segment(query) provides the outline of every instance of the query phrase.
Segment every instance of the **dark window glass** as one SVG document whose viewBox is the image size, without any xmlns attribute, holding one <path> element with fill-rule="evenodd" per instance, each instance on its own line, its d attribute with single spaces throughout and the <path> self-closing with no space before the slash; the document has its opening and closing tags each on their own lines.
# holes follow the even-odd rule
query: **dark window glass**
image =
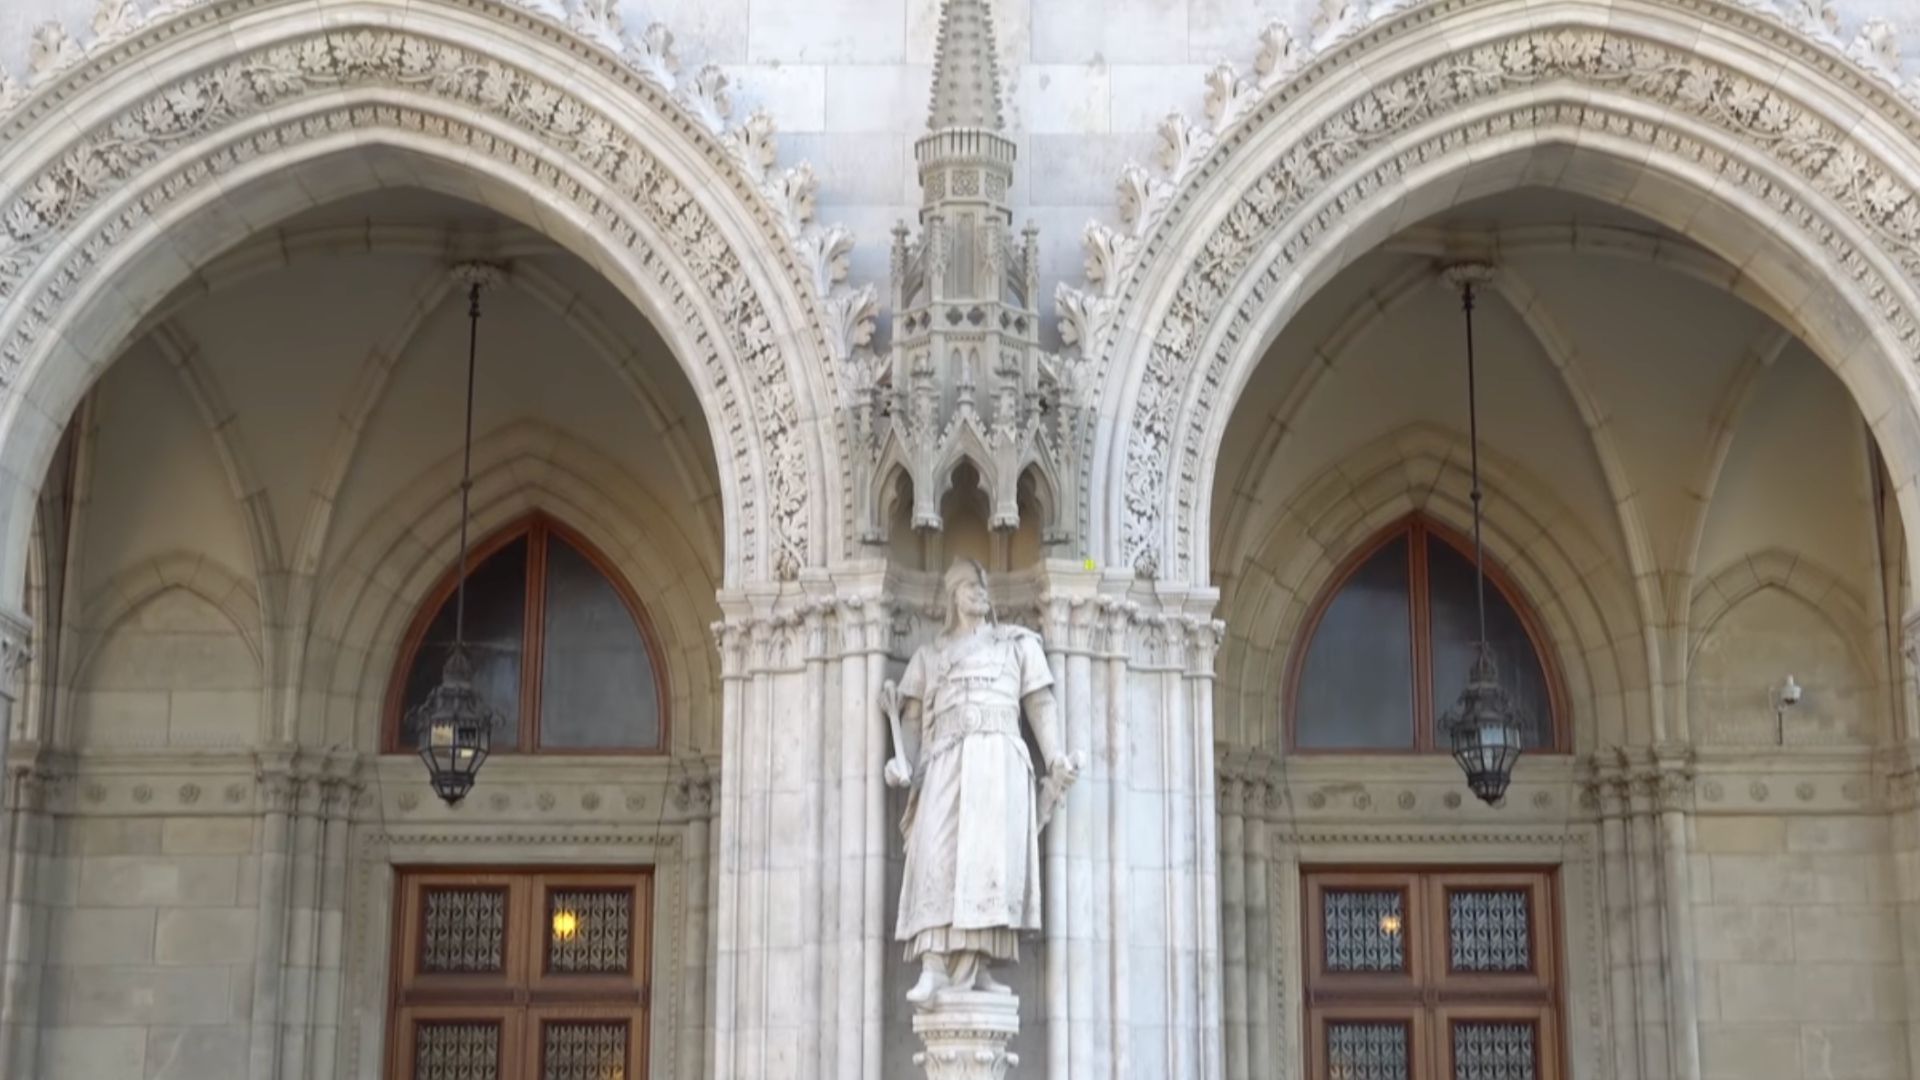
<svg viewBox="0 0 1920 1080">
<path fill-rule="evenodd" d="M 1440 538 L 1428 536 L 1427 544 L 1432 660 L 1432 688 L 1436 746 L 1449 745 L 1443 719 L 1464 690 L 1479 632 L 1474 567 L 1471 559 Z M 1546 747 L 1552 743 L 1552 716 L 1548 680 L 1524 623 L 1490 579 L 1486 586 L 1487 634 L 1499 666 L 1500 680 L 1514 702 L 1528 748 Z"/>
<path fill-rule="evenodd" d="M 518 748 L 519 689 L 523 654 L 527 585 L 527 540 L 524 536 L 508 543 L 479 564 L 467 577 L 465 634 L 474 672 L 474 685 L 504 720 L 493 734 L 493 749 L 502 750 Z M 440 680 L 455 631 L 456 597 L 450 593 L 424 636 L 408 674 L 402 712 L 422 702 Z M 402 730 L 401 739 L 406 748 L 411 748 L 415 733 Z"/>
<path fill-rule="evenodd" d="M 1384 545 L 1344 582 L 1320 618 L 1303 664 L 1296 701 L 1298 744 L 1309 749 L 1411 749 L 1414 741 L 1409 549 L 1405 535 Z"/>
<path fill-rule="evenodd" d="M 543 749 L 616 748 L 648 748 L 657 744 L 659 735 L 658 696 L 650 657 L 634 615 L 612 583 L 588 559 L 556 536 L 549 539 L 546 582 L 540 742 Z"/>
</svg>

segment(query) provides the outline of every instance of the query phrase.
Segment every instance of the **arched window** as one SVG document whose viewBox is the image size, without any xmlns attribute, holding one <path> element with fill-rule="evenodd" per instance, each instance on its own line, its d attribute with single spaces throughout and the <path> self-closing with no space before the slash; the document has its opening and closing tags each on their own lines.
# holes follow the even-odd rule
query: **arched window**
<svg viewBox="0 0 1920 1080">
<path fill-rule="evenodd" d="M 476 686 L 507 721 L 493 738 L 494 753 L 651 752 L 665 748 L 665 693 L 644 610 L 622 580 L 583 538 L 544 516 L 533 516 L 494 535 L 474 548 L 467 585 L 466 636 Z M 456 567 L 438 584 L 409 631 L 389 696 L 386 727 L 387 752 L 411 751 L 412 737 L 402 729 L 402 716 L 438 683 L 454 635 Z"/>
<path fill-rule="evenodd" d="M 1360 550 L 1335 576 L 1307 620 L 1290 669 L 1289 745 L 1303 751 L 1447 752 L 1448 740 L 1440 720 L 1463 691 L 1478 631 L 1471 543 L 1416 516 L 1386 531 Z M 1557 679 L 1541 634 L 1503 574 L 1487 564 L 1487 630 L 1506 686 L 1524 723 L 1528 748 L 1564 749 Z"/>
</svg>

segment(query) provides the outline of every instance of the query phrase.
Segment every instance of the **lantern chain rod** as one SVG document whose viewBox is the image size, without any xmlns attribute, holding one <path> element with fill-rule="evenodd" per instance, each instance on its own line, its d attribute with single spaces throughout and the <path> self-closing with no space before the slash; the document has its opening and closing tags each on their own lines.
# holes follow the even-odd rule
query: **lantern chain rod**
<svg viewBox="0 0 1920 1080">
<path fill-rule="evenodd" d="M 478 327 L 481 314 L 482 281 L 477 278 L 469 286 L 469 334 L 462 470 L 460 488 L 461 500 L 458 573 L 456 591 L 455 649 L 463 652 L 465 648 L 464 625 L 466 582 L 468 571 L 468 541 L 470 496 L 472 485 L 471 472 L 474 414 Z"/>
<path fill-rule="evenodd" d="M 1476 593 L 1479 642 L 1484 646 L 1487 642 L 1484 559 L 1482 516 L 1483 493 L 1479 467 L 1479 444 L 1477 418 L 1477 388 L 1473 314 L 1475 309 L 1476 292 L 1474 282 L 1470 278 L 1462 283 L 1462 304 L 1465 323 L 1467 370 L 1469 405 L 1470 466 L 1476 577 Z"/>
</svg>

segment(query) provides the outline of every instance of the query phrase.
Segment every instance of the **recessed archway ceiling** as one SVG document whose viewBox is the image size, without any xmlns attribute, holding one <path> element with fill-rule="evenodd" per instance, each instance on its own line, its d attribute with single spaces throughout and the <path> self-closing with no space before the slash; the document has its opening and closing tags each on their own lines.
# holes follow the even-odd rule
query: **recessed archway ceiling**
<svg viewBox="0 0 1920 1080">
<path fill-rule="evenodd" d="M 396 188 L 359 195 L 308 210 L 220 255 L 152 313 L 127 347 L 129 358 L 157 348 L 196 389 L 209 432 L 219 443 L 236 493 L 251 509 L 256 562 L 305 574 L 322 571 L 385 499 L 449 451 L 456 402 L 435 387 L 454 386 L 464 354 L 464 299 L 450 272 L 455 263 L 476 259 L 506 267 L 505 283 L 486 298 L 477 425 L 481 433 L 528 419 L 575 432 L 630 468 L 665 504 L 686 507 L 679 526 L 695 550 L 718 552 L 721 533 L 717 467 L 695 391 L 648 320 L 592 267 L 543 235 L 479 204 L 420 189 Z"/>
<path fill-rule="evenodd" d="M 1528 467 L 1620 564 L 1683 573 L 1715 571 L 1701 547 L 1722 466 L 1758 389 L 1774 376 L 1806 382 L 1817 399 L 1808 405 L 1836 444 L 1861 445 L 1864 423 L 1840 384 L 1782 324 L 1786 319 L 1725 262 L 1676 233 L 1627 210 L 1563 191 L 1527 188 L 1469 202 L 1407 227 L 1349 265 L 1294 317 L 1266 355 L 1229 425 L 1214 497 L 1214 567 L 1229 579 L 1299 492 L 1347 453 L 1398 428 L 1424 424 L 1464 434 L 1463 350 L 1458 299 L 1438 279 L 1439 267 L 1465 258 L 1493 262 L 1499 274 L 1478 315 L 1483 364 L 1484 435 L 1490 449 Z M 1829 557 L 1852 540 L 1828 536 L 1818 544 Z M 1833 515 L 1863 529 L 1867 521 L 1841 506 Z"/>
</svg>

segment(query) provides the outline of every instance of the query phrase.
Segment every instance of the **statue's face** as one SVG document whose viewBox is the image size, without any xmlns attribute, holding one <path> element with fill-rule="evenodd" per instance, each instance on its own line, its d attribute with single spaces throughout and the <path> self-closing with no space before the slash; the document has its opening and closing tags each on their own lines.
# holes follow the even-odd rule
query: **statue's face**
<svg viewBox="0 0 1920 1080">
<path fill-rule="evenodd" d="M 961 613 L 972 618 L 986 618 L 991 612 L 990 598 L 986 587 L 978 581 L 965 581 L 956 587 L 953 600 Z"/>
</svg>

